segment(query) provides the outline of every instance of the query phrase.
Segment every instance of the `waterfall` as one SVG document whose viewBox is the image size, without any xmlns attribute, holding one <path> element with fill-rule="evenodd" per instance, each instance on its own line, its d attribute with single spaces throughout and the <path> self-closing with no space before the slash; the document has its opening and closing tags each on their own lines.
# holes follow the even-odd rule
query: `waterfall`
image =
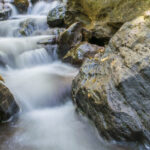
<svg viewBox="0 0 150 150">
<path fill-rule="evenodd" d="M 44 1 L 39 1 L 39 2 L 34 5 L 36 6 L 33 6 L 33 8 L 31 12 L 31 14 L 35 14 L 34 15 L 36 14 L 47 15 L 49 11 L 56 7 L 58 4 L 59 6 L 59 2 L 57 1 L 53 1 L 50 3 L 48 3 Z"/>
<path fill-rule="evenodd" d="M 18 14 L 18 12 L 15 6 L 13 5 L 9 2 L 10 3 L 6 3 L 5 6 L 5 7 L 9 7 L 10 8 L 12 12 L 11 13 L 11 17 L 12 17 Z"/>
<path fill-rule="evenodd" d="M 28 51 L 23 53 L 17 58 L 16 63 L 17 67 L 22 68 L 27 67 L 31 67 L 37 65 L 46 64 L 52 61 L 52 59 L 50 55 L 48 53 L 44 48 L 39 48 L 41 49 L 31 50 L 33 51 Z"/>
<path fill-rule="evenodd" d="M 5 81 L 5 84 L 10 90 L 14 96 L 16 101 L 19 105 L 20 109 L 18 120 L 13 122 L 10 124 L 0 126 L 0 149 L 3 150 L 108 150 L 101 140 L 97 132 L 87 119 L 77 114 L 71 99 L 71 86 L 73 78 L 78 74 L 78 69 L 70 65 L 62 63 L 61 61 L 57 59 L 57 45 L 50 45 L 48 50 L 41 44 L 37 44 L 42 40 L 46 40 L 52 37 L 46 23 L 46 19 L 48 12 L 61 3 L 56 0 L 42 1 L 42 0 L 33 5 L 30 3 L 30 7 L 27 14 L 18 14 L 15 7 L 11 4 L 7 2 L 7 6 L 12 9 L 12 16 L 9 20 L 1 21 L 0 24 L 0 73 L 3 77 Z M 58 32 L 52 32 L 57 36 Z"/>
</svg>

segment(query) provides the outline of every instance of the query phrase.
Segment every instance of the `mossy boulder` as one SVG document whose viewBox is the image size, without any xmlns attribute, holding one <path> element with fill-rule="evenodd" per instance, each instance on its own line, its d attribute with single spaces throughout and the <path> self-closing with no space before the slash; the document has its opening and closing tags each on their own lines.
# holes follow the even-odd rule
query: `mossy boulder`
<svg viewBox="0 0 150 150">
<path fill-rule="evenodd" d="M 68 0 L 67 7 L 67 13 L 65 19 L 66 24 L 70 25 L 71 24 L 77 21 L 83 22 L 87 28 L 91 30 L 96 38 L 109 38 L 113 36 L 123 23 L 124 23 L 133 19 L 138 16 L 142 15 L 147 11 L 149 10 L 150 6 L 150 1 L 148 0 L 98 0 Z"/>
<path fill-rule="evenodd" d="M 29 4 L 28 0 L 14 0 L 14 4 L 17 8 L 20 13 L 24 13 L 28 11 L 27 10 L 29 6 Z"/>
</svg>

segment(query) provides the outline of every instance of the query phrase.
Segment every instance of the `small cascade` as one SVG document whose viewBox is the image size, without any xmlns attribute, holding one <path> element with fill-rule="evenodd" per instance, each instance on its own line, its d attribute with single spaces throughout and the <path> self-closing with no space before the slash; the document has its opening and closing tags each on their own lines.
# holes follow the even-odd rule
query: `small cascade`
<svg viewBox="0 0 150 150">
<path fill-rule="evenodd" d="M 31 12 L 31 14 L 37 15 L 38 14 L 43 15 L 47 15 L 49 11 L 56 7 L 56 6 L 60 4 L 58 1 L 53 1 L 50 3 L 43 1 L 39 1 L 39 2 L 34 5 L 36 6 L 33 6 L 33 8 Z"/>
<path fill-rule="evenodd" d="M 18 12 L 15 6 L 13 5 L 9 2 L 10 3 L 6 2 L 8 3 L 5 3 L 5 7 L 9 7 L 11 10 L 11 17 L 15 16 L 19 13 Z"/>
<path fill-rule="evenodd" d="M 15 16 L 15 19 L 0 22 L 0 37 L 15 37 L 13 36 L 17 37 L 24 36 L 25 32 L 28 35 L 28 34 L 31 35 L 38 30 L 45 30 L 49 27 L 48 26 L 46 22 L 46 16 L 37 16 L 31 15 L 33 16 L 18 15 L 20 16 Z M 22 32 L 23 30 L 24 32 Z"/>
<path fill-rule="evenodd" d="M 19 14 L 9 0 L 9 1 L 6 5 L 12 9 L 12 17 L 8 20 L 0 21 L 0 73 L 3 77 L 6 85 L 10 90 L 14 96 L 21 110 L 19 115 L 18 120 L 7 126 L 0 128 L 0 150 L 108 150 L 101 141 L 97 133 L 88 120 L 77 114 L 71 100 L 71 87 L 73 78 L 77 75 L 78 69 L 70 65 L 62 63 L 57 57 L 57 45 L 49 45 L 47 50 L 44 45 L 39 42 L 47 40 L 53 36 L 58 36 L 58 30 L 50 29 L 54 32 L 48 32 L 47 17 L 48 12 L 61 3 L 57 0 L 41 0 L 33 5 L 29 0 L 30 6 L 27 14 Z"/>
<path fill-rule="evenodd" d="M 31 0 L 28 0 L 29 4 L 28 11 L 27 9 L 27 14 L 31 14 L 32 8 L 32 4 Z"/>
<path fill-rule="evenodd" d="M 0 57 L 2 62 L 3 62 L 7 65 L 14 67 L 16 66 L 16 60 L 18 56 L 27 51 L 30 51 L 35 50 L 39 48 L 40 48 L 42 47 L 38 44 L 37 44 L 39 40 L 41 40 L 46 38 L 49 36 L 36 36 L 34 37 L 18 38 L 0 38 Z"/>
<path fill-rule="evenodd" d="M 25 52 L 18 56 L 20 57 L 17 57 L 16 62 L 16 66 L 20 68 L 31 67 L 38 65 L 42 65 L 41 64 L 43 65 L 51 62 L 52 60 L 51 56 L 48 53 L 44 48 L 39 48 L 41 49 L 38 49 L 30 51 Z"/>
<path fill-rule="evenodd" d="M 20 22 L 24 21 L 24 19 L 19 19 L 21 20 L 13 20 L 1 21 L 0 24 L 0 37 L 10 37 L 14 36 L 16 31 L 18 30 L 20 26 Z"/>
<path fill-rule="evenodd" d="M 73 77 L 77 74 L 77 70 L 73 68 L 72 67 L 58 62 L 56 62 L 46 65 L 39 65 L 33 68 L 33 67 L 22 69 L 12 70 L 8 72 L 4 71 L 3 74 L 5 81 L 7 85 L 10 89 L 16 96 L 16 100 L 17 100 L 19 104 L 23 105 L 21 109 L 29 109 L 47 107 L 54 105 L 60 105 L 60 103 L 65 101 L 62 98 L 63 94 L 65 96 L 66 92 L 70 89 L 71 82 Z"/>
</svg>

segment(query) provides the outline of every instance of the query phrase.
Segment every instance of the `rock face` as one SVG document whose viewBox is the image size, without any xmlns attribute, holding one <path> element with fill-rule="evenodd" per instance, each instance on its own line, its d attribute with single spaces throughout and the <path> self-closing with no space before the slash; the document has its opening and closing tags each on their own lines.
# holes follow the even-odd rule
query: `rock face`
<svg viewBox="0 0 150 150">
<path fill-rule="evenodd" d="M 82 27 L 82 24 L 77 22 L 77 23 L 72 24 L 71 26 L 62 33 L 61 34 L 58 40 L 59 47 L 58 54 L 60 58 L 63 58 L 71 48 L 80 43 L 82 39 L 82 35 L 81 31 Z"/>
<path fill-rule="evenodd" d="M 6 121 L 15 114 L 19 111 L 19 108 L 16 102 L 15 101 L 13 96 L 7 87 L 1 83 L 0 84 L 0 122 Z"/>
<path fill-rule="evenodd" d="M 68 52 L 63 59 L 66 62 L 68 62 L 74 65 L 78 65 L 80 66 L 83 62 L 86 59 L 84 58 L 89 58 L 94 56 L 95 54 L 99 52 L 103 53 L 104 52 L 104 48 L 93 44 L 91 44 L 87 42 L 82 42 L 76 46 L 72 49 L 68 51 Z"/>
<path fill-rule="evenodd" d="M 63 5 L 60 5 L 50 11 L 47 18 L 47 22 L 50 27 L 63 27 L 64 25 L 64 20 L 66 9 L 67 8 Z"/>
<path fill-rule="evenodd" d="M 77 21 L 83 22 L 86 26 L 86 27 L 92 31 L 94 37 L 99 38 L 109 38 L 113 36 L 115 32 L 119 29 L 122 24 L 128 21 L 133 19 L 138 16 L 142 14 L 146 11 L 149 10 L 150 5 L 150 1 L 146 0 L 140 1 L 142 0 L 129 0 L 131 1 L 123 0 L 95 0 L 68 0 L 67 7 L 67 13 L 65 19 L 66 24 L 70 25 L 71 24 Z"/>
<path fill-rule="evenodd" d="M 18 9 L 20 13 L 22 13 L 27 12 L 27 11 L 29 4 L 28 0 L 14 0 L 14 3 L 15 5 Z"/>
<path fill-rule="evenodd" d="M 150 145 L 150 66 L 150 16 L 146 15 L 138 18 L 130 22 L 125 23 L 117 33 L 113 37 L 106 48 L 103 56 L 96 54 L 94 58 L 86 60 L 82 66 L 78 75 L 73 82 L 73 86 L 72 92 L 73 100 L 79 110 L 88 116 L 95 124 L 99 132 L 104 138 L 108 140 L 127 141 L 137 141 L 146 144 Z"/>
</svg>

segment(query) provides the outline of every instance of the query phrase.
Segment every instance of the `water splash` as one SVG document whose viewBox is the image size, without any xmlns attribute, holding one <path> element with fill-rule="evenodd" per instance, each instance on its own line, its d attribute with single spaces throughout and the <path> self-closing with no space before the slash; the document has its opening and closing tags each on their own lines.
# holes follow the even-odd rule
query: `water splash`
<svg viewBox="0 0 150 150">
<path fill-rule="evenodd" d="M 15 6 L 9 2 L 10 3 L 6 2 L 8 3 L 5 3 L 5 7 L 9 7 L 11 10 L 11 17 L 15 16 L 19 13 L 18 12 Z"/>
<path fill-rule="evenodd" d="M 3 37 L 12 37 L 16 36 L 14 37 L 24 36 L 21 33 L 22 30 L 26 30 L 24 31 L 29 32 L 29 36 L 30 35 L 36 31 L 39 30 L 43 30 L 43 31 L 47 29 L 48 27 L 46 21 L 46 16 L 39 16 L 31 15 L 33 16 L 25 15 L 16 15 L 14 19 L 5 21 L 1 21 L 0 24 L 0 36 Z"/>
<path fill-rule="evenodd" d="M 17 38 L 0 38 L 0 57 L 2 62 L 3 62 L 7 65 L 14 67 L 16 66 L 16 60 L 18 56 L 27 51 L 35 50 L 36 49 L 41 48 L 41 45 L 37 44 L 38 42 L 39 41 L 43 39 L 50 37 L 48 36 L 37 36 L 33 37 Z"/>
<path fill-rule="evenodd" d="M 33 51 L 28 51 L 23 53 L 18 57 L 16 59 L 16 66 L 20 68 L 26 68 L 26 67 L 28 68 L 39 65 L 43 64 L 42 65 L 52 62 L 52 58 L 49 54 L 44 48 L 39 48 L 41 49 L 31 50 Z"/>
<path fill-rule="evenodd" d="M 22 108 L 30 109 L 30 108 L 34 109 L 44 107 L 49 107 L 55 105 L 59 105 L 63 102 L 63 98 L 66 94 L 66 92 L 68 93 L 70 89 L 72 79 L 77 73 L 77 69 L 73 68 L 70 66 L 63 64 L 60 62 L 55 62 L 48 65 L 39 65 L 36 67 L 32 68 L 28 68 L 20 70 L 10 70 L 9 72 L 5 71 L 2 72 L 2 74 L 6 83 L 6 84 L 10 89 L 16 96 L 16 100 L 19 100 L 18 103 L 21 104 Z"/>
<path fill-rule="evenodd" d="M 54 1 L 50 3 L 48 3 L 44 1 L 39 1 L 39 2 L 34 5 L 36 6 L 33 6 L 33 8 L 31 12 L 31 14 L 35 14 L 33 15 L 38 14 L 43 15 L 47 15 L 49 11 L 56 7 L 56 6 L 60 4 L 58 1 Z"/>
</svg>

